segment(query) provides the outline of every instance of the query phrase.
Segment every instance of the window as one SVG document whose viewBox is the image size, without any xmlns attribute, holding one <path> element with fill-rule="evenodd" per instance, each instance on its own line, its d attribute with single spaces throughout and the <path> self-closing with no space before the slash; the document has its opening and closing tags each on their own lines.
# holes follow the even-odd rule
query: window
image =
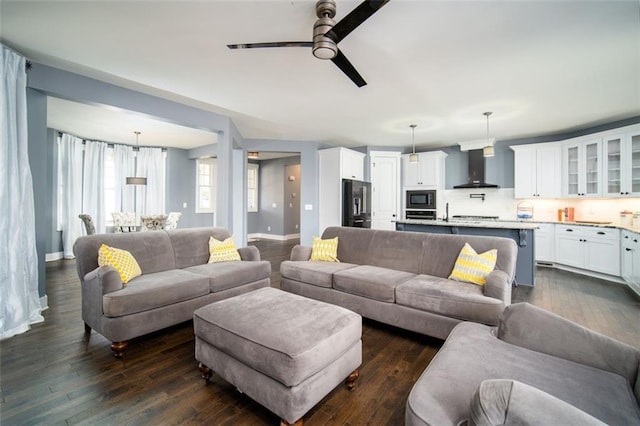
<svg viewBox="0 0 640 426">
<path fill-rule="evenodd" d="M 258 178 L 259 164 L 249 163 L 247 166 L 247 194 L 248 198 L 247 205 L 247 212 L 258 212 Z"/>
<path fill-rule="evenodd" d="M 217 158 L 204 158 L 196 160 L 196 213 L 215 213 L 216 205 L 217 162 Z"/>
</svg>

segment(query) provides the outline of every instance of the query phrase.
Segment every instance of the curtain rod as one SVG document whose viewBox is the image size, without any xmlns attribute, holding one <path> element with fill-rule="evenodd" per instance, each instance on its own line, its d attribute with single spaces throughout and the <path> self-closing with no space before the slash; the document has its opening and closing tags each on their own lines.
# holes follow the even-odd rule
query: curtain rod
<svg viewBox="0 0 640 426">
<path fill-rule="evenodd" d="M 139 151 L 139 147 L 122 143 L 117 143 L 104 141 L 100 140 L 92 139 L 88 141 L 91 141 L 107 143 L 107 146 L 112 148 L 115 145 L 131 146 L 132 147 L 134 151 Z M 147 148 L 158 148 L 162 150 L 162 152 L 167 152 L 167 148 L 166 147 L 144 146 Z M 88 140 L 84 138 L 79 137 L 79 136 L 68 133 L 67 132 L 68 135 L 73 136 L 77 138 L 82 139 L 83 145 L 84 143 L 85 145 Z M 58 131 L 58 136 L 61 137 L 64 133 L 65 132 Z"/>
</svg>

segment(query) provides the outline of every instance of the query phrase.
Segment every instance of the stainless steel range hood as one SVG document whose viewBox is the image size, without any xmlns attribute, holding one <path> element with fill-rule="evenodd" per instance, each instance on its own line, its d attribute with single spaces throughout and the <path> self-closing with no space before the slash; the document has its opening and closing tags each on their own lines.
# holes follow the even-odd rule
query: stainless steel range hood
<svg viewBox="0 0 640 426">
<path fill-rule="evenodd" d="M 478 188 L 498 188 L 498 185 L 485 182 L 485 160 L 482 149 L 474 149 L 468 151 L 468 155 L 469 163 L 468 167 L 469 175 L 469 179 L 467 183 L 454 186 L 453 189 Z"/>
</svg>

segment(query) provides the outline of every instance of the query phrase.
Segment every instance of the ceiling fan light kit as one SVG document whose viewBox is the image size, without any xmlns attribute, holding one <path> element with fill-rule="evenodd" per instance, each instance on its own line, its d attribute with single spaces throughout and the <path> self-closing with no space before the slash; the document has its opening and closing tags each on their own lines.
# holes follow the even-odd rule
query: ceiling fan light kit
<svg viewBox="0 0 640 426">
<path fill-rule="evenodd" d="M 311 47 L 314 57 L 325 60 L 329 59 L 358 87 L 364 87 L 367 83 L 337 46 L 339 42 L 391 0 L 366 0 L 361 3 L 341 20 L 337 23 L 332 19 L 336 12 L 336 0 L 321 0 L 316 3 L 316 14 L 318 18 L 314 25 L 312 42 L 304 41 L 269 42 L 234 44 L 226 45 L 231 50 L 240 49 L 264 48 L 281 47 Z"/>
</svg>

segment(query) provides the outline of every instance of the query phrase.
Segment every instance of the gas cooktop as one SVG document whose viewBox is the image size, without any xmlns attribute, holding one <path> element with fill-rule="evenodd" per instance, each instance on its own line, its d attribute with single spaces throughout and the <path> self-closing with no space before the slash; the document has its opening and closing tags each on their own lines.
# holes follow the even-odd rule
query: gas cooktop
<svg viewBox="0 0 640 426">
<path fill-rule="evenodd" d="M 472 215 L 454 215 L 453 214 L 452 219 L 461 219 L 482 220 L 498 220 L 500 216 L 492 216 Z"/>
</svg>

